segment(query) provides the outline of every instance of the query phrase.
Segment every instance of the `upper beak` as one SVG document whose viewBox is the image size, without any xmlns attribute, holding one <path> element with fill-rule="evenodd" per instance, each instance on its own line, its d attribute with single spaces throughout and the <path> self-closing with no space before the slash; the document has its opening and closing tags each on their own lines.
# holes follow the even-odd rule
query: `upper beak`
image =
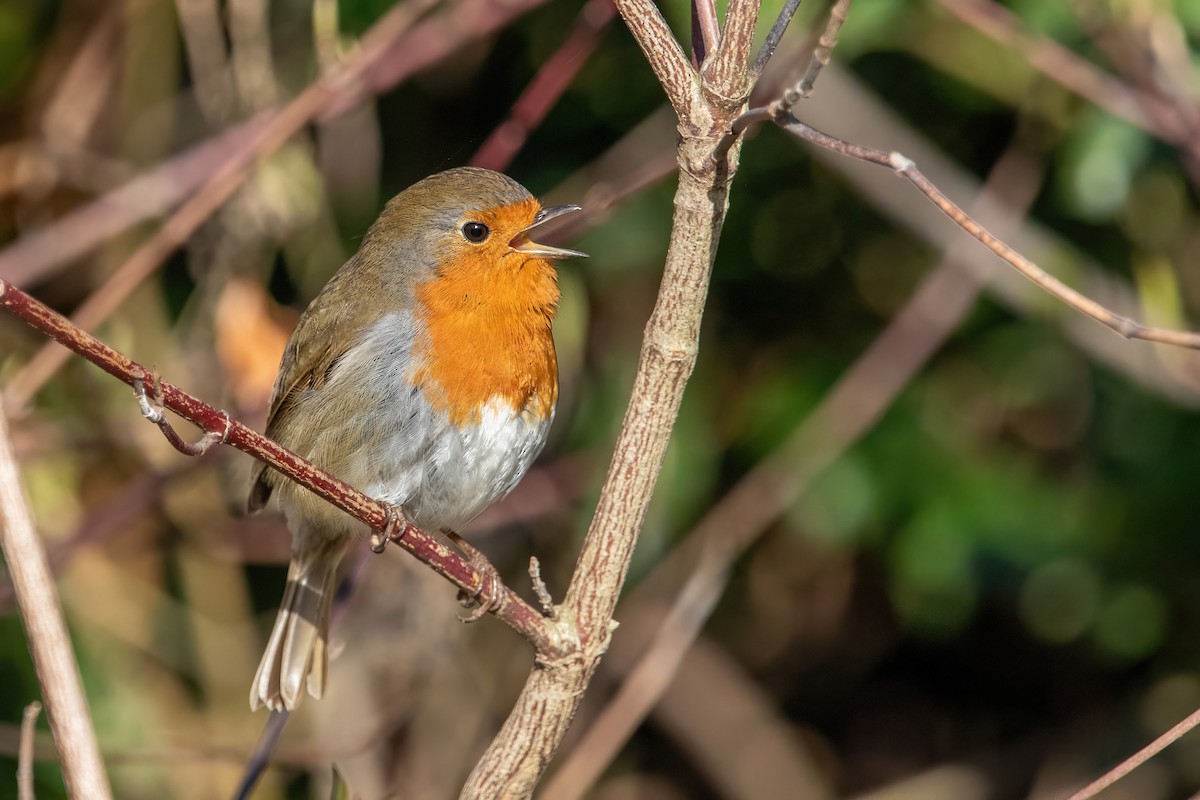
<svg viewBox="0 0 1200 800">
<path fill-rule="evenodd" d="M 533 241 L 530 237 L 539 227 L 552 220 L 564 215 L 582 210 L 580 206 L 574 205 L 564 205 L 542 208 L 537 214 L 532 224 L 517 234 L 509 245 L 511 249 L 531 255 L 552 258 L 587 257 L 587 254 L 578 251 L 541 244 Z"/>
</svg>

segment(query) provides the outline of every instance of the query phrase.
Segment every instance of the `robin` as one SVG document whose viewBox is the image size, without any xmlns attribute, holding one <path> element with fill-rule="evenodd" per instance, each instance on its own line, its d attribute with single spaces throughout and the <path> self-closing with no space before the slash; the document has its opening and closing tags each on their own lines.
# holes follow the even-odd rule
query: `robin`
<svg viewBox="0 0 1200 800">
<path fill-rule="evenodd" d="M 470 167 L 438 172 L 394 196 L 365 235 L 357 253 L 335 274 L 302 315 L 283 355 L 269 405 L 266 435 L 371 496 L 402 507 L 405 518 L 426 531 L 443 531 L 461 545 L 457 532 L 487 506 L 512 491 L 542 448 L 554 415 L 557 396 L 557 364 L 551 328 L 559 295 L 552 259 L 585 254 L 537 243 L 531 238 L 539 226 L 579 207 L 543 207 L 522 185 L 497 172 Z M 322 696 L 326 680 L 328 619 L 338 565 L 350 545 L 368 533 L 366 526 L 259 462 L 252 476 L 248 509 L 257 512 L 275 493 L 293 536 L 293 551 L 280 610 L 250 693 L 251 709 L 292 710 L 299 704 L 304 686 L 315 699 Z"/>
</svg>

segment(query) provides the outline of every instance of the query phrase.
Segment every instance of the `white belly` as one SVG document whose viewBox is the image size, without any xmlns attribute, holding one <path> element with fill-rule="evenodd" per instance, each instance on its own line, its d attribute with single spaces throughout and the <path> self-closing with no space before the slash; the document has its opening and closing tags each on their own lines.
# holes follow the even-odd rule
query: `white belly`
<svg viewBox="0 0 1200 800">
<path fill-rule="evenodd" d="M 523 409 L 513 409 L 504 398 L 495 397 L 485 406 L 479 423 L 457 428 L 451 427 L 443 414 L 428 409 L 432 419 L 422 420 L 426 435 L 422 455 L 412 459 L 413 429 L 398 432 L 383 448 L 374 478 L 364 486 L 365 493 L 388 502 L 402 504 L 410 519 L 421 528 L 459 530 L 489 505 L 509 493 L 521 479 L 544 446 L 551 419 L 537 420 Z"/>
</svg>

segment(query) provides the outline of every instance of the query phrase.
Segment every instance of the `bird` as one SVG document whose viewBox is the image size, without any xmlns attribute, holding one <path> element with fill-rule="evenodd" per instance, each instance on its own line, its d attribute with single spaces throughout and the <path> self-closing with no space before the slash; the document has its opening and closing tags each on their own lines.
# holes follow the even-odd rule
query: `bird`
<svg viewBox="0 0 1200 800">
<path fill-rule="evenodd" d="M 462 166 L 428 176 L 392 197 L 364 236 L 356 253 L 335 273 L 302 314 L 283 354 L 267 410 L 266 435 L 364 493 L 400 508 L 406 520 L 425 531 L 444 533 L 473 557 L 478 555 L 457 534 L 470 520 L 515 487 L 544 446 L 558 400 L 557 361 L 551 330 L 560 294 L 553 259 L 586 256 L 577 251 L 537 243 L 532 237 L 544 223 L 581 209 L 574 205 L 545 207 L 518 182 L 496 171 Z M 258 461 L 252 473 L 247 508 L 258 512 L 274 494 L 292 535 L 292 552 L 283 599 L 250 693 L 251 709 L 294 710 L 306 692 L 318 700 L 324 692 L 328 669 L 327 635 L 338 566 L 351 545 L 369 534 L 367 526 Z"/>
</svg>

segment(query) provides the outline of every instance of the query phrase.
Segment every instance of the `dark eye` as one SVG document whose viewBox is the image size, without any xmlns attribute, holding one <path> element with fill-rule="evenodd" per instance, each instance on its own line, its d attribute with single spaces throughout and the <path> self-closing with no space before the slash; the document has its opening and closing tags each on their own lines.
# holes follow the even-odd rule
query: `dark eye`
<svg viewBox="0 0 1200 800">
<path fill-rule="evenodd" d="M 464 237 L 469 241 L 473 243 L 480 243 L 486 240 L 490 234 L 490 230 L 487 225 L 477 222 L 469 222 L 464 224 L 461 230 Z"/>
</svg>

